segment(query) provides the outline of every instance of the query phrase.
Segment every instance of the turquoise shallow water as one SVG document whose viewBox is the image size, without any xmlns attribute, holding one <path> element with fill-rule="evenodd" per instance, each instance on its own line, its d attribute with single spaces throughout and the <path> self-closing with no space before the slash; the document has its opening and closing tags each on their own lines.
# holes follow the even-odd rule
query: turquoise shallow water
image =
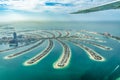
<svg viewBox="0 0 120 80">
<path fill-rule="evenodd" d="M 44 80 L 115 80 L 119 79 L 120 75 L 120 67 L 115 71 L 113 72 L 117 65 L 120 65 L 120 43 L 117 41 L 105 38 L 105 41 L 106 39 L 107 43 L 102 43 L 113 48 L 113 50 L 111 51 L 105 51 L 89 45 L 90 47 L 99 53 L 106 58 L 106 61 L 104 62 L 97 62 L 90 59 L 89 58 L 88 56 L 83 50 L 69 42 L 65 42 L 70 46 L 72 53 L 72 55 L 70 63 L 68 67 L 63 69 L 54 69 L 53 67 L 53 63 L 58 59 L 62 52 L 62 48 L 60 44 L 55 40 L 54 41 L 54 45 L 55 45 L 53 49 L 47 57 L 46 57 L 37 64 L 32 66 L 23 66 L 23 63 L 28 59 L 37 54 L 46 47 L 47 41 L 43 44 L 37 48 L 32 51 L 14 59 L 8 60 L 4 60 L 3 57 L 16 51 L 11 52 L 13 51 L 2 53 L 0 53 L 0 80 Z M 54 29 L 63 30 L 79 30 L 84 29 L 89 31 L 100 32 L 108 32 L 114 35 L 120 36 L 120 22 L 49 22 L 39 23 L 33 22 L 35 23 L 13 23 L 9 25 L 13 25 L 17 31 L 27 30 L 39 30 L 37 29 L 48 30 Z"/>
</svg>

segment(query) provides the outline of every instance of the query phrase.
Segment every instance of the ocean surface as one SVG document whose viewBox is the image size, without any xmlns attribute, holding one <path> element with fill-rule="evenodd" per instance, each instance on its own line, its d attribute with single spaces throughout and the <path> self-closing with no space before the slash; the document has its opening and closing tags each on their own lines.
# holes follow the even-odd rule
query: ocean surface
<svg viewBox="0 0 120 80">
<path fill-rule="evenodd" d="M 47 45 L 47 41 L 32 51 L 13 59 L 7 60 L 4 59 L 5 56 L 16 52 L 17 51 L 25 49 L 26 48 L 22 48 L 6 52 L 0 52 L 0 80 L 120 80 L 120 43 L 119 41 L 105 38 L 103 39 L 106 41 L 105 45 L 110 47 L 114 49 L 110 51 L 106 51 L 90 46 L 93 49 L 105 58 L 106 60 L 103 62 L 94 61 L 89 58 L 85 51 L 69 42 L 66 41 L 66 42 L 70 47 L 72 53 L 69 65 L 65 68 L 61 69 L 54 69 L 53 67 L 53 63 L 58 59 L 62 52 L 62 47 L 56 40 L 52 40 L 54 41 L 54 47 L 53 49 L 48 56 L 41 60 L 38 64 L 31 66 L 24 66 L 23 63 L 30 58 L 41 52 L 46 46 Z M 11 26 L 15 28 L 15 31 L 30 30 L 65 30 L 74 31 L 85 30 L 94 32 L 98 32 L 102 33 L 107 32 L 113 35 L 118 36 L 120 37 L 120 22 L 114 22 L 110 21 L 112 22 L 19 22 L 4 24 L 0 24 L 0 28 L 3 28 L 7 26 Z M 7 46 L 2 45 L 0 48 L 1 50 L 5 48 Z M 4 30 L 7 31 L 7 29 Z M 3 36 L 5 35 L 0 35 Z"/>
</svg>

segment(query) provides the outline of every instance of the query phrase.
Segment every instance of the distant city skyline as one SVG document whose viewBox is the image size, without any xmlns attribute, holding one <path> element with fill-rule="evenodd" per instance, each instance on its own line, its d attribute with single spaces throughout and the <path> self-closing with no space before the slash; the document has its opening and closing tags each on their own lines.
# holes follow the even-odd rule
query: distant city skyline
<svg viewBox="0 0 120 80">
<path fill-rule="evenodd" d="M 92 13 L 84 14 L 69 14 L 72 12 L 89 7 L 91 7 L 99 5 L 107 2 L 114 1 L 116 0 L 76 0 L 78 1 L 74 0 L 0 0 L 0 22 L 20 21 L 29 21 L 27 20 L 34 21 L 120 21 L 120 11 L 119 9 L 113 10 L 101 11 Z"/>
</svg>

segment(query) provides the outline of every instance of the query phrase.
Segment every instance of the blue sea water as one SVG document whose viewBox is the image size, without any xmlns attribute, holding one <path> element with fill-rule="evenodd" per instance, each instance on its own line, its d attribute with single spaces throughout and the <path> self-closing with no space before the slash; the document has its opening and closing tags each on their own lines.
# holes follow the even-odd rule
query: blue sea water
<svg viewBox="0 0 120 80">
<path fill-rule="evenodd" d="M 115 40 L 108 39 L 106 38 L 107 43 L 102 43 L 105 44 L 107 46 L 111 47 L 114 49 L 111 51 L 105 51 L 92 46 L 89 46 L 93 49 L 99 53 L 106 58 L 106 61 L 102 62 L 98 62 L 91 60 L 85 52 L 80 48 L 76 46 L 71 43 L 66 41 L 66 43 L 70 46 L 72 53 L 72 55 L 69 66 L 67 68 L 61 69 L 54 69 L 53 67 L 53 63 L 58 59 L 62 52 L 62 48 L 60 44 L 55 40 L 54 41 L 54 47 L 53 49 L 47 57 L 46 57 L 37 64 L 32 66 L 24 66 L 23 63 L 28 59 L 42 51 L 46 46 L 47 45 L 47 41 L 43 44 L 41 45 L 37 48 L 30 52 L 26 53 L 26 54 L 13 59 L 8 60 L 2 59 L 7 55 L 15 52 L 17 51 L 12 51 L 8 52 L 0 53 L 0 80 L 118 80 L 120 76 L 120 67 L 114 71 L 114 70 L 116 67 L 116 66 L 120 65 L 120 42 L 119 42 Z M 73 31 L 80 30 L 86 30 L 96 32 L 108 32 L 112 34 L 120 37 L 120 22 L 23 22 L 17 22 L 15 23 L 9 23 L 8 25 L 15 27 L 16 32 L 17 31 L 28 30 L 75 30 Z M 6 25 L 2 25 L 0 26 L 4 26 Z M 20 49 L 24 49 L 26 48 L 22 48 Z"/>
</svg>

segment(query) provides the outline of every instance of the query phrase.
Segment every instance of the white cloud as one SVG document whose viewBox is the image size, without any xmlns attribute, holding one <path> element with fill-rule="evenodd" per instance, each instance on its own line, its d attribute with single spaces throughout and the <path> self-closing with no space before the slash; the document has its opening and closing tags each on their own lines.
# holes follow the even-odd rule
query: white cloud
<svg viewBox="0 0 120 80">
<path fill-rule="evenodd" d="M 38 0 L 9 0 L 5 2 L 1 2 L 3 3 L 9 6 L 7 7 L 11 9 L 24 10 L 31 10 L 35 8 L 38 3 Z"/>
<path fill-rule="evenodd" d="M 113 0 L 1 0 L 0 3 L 1 4 L 6 4 L 8 9 L 17 10 L 34 11 L 33 12 L 37 11 L 38 12 L 45 11 L 50 10 L 48 11 L 59 12 L 69 12 L 77 10 L 88 7 L 93 6 L 104 3 L 110 1 L 115 1 Z M 44 4 L 47 2 L 51 2 L 58 3 L 67 4 L 65 3 L 73 4 L 73 6 L 64 6 L 60 5 L 48 6 Z"/>
</svg>

